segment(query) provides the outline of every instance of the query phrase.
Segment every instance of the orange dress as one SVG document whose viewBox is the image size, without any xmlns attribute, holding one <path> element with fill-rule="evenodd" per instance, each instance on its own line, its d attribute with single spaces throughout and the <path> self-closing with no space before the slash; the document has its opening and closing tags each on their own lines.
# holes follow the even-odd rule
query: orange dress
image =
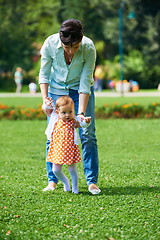
<svg viewBox="0 0 160 240">
<path fill-rule="evenodd" d="M 51 140 L 48 154 L 47 161 L 57 164 L 67 164 L 67 165 L 79 162 L 81 161 L 80 150 L 78 146 L 74 142 L 74 120 L 68 121 L 63 121 L 63 120 L 59 118 L 57 122 L 56 121 L 55 126 L 51 136 Z"/>
</svg>

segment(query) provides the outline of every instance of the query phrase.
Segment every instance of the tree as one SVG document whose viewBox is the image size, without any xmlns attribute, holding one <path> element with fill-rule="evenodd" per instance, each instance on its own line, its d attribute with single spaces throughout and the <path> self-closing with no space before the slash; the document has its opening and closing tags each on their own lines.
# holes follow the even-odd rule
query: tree
<svg viewBox="0 0 160 240">
<path fill-rule="evenodd" d="M 47 2 L 44 0 L 13 0 L 0 0 L 0 20 L 1 24 L 0 33 L 1 38 L 0 39 L 0 64 L 1 70 L 6 71 L 11 71 L 14 67 L 18 65 L 27 70 L 31 69 L 33 66 L 32 58 L 35 53 L 35 49 L 33 45 L 33 41 L 42 42 L 46 38 L 47 34 L 49 35 L 54 32 L 58 25 L 56 18 L 56 13 L 58 4 L 58 0 L 48 0 Z"/>
<path fill-rule="evenodd" d="M 1 24 L 0 31 L 0 71 L 11 71 L 18 65 L 27 70 L 32 69 L 33 65 L 32 59 L 35 54 L 35 46 L 42 44 L 46 37 L 58 31 L 61 23 L 64 19 L 75 18 L 80 19 L 84 25 L 85 35 L 92 38 L 96 46 L 98 54 L 97 61 L 98 64 L 102 64 L 107 61 L 114 61 L 115 56 L 119 54 L 118 47 L 118 10 L 120 6 L 120 0 L 116 0 L 112 1 L 108 0 L 47 0 L 0 0 L 0 20 Z M 160 79 L 160 73 L 159 69 L 160 61 L 160 45 L 159 41 L 160 29 L 160 1 L 142 0 L 126 0 L 124 9 L 123 20 L 124 27 L 123 29 L 124 55 L 132 57 L 132 51 L 139 51 L 144 63 L 145 69 L 143 70 L 143 74 L 134 74 L 141 82 L 140 76 L 146 79 L 145 87 L 148 81 L 152 86 L 156 86 L 158 84 L 157 79 Z M 127 17 L 130 11 L 134 11 L 136 18 L 131 20 Z M 131 69 L 134 70 L 134 65 Z"/>
</svg>

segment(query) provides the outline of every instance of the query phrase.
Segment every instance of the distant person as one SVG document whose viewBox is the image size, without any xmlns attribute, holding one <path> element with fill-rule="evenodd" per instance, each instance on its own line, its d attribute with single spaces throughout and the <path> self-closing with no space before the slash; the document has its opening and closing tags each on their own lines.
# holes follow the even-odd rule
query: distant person
<svg viewBox="0 0 160 240">
<path fill-rule="evenodd" d="M 101 66 L 98 65 L 98 67 L 97 65 L 95 71 L 94 76 L 95 80 L 94 89 L 96 91 L 100 91 L 101 92 L 103 88 L 103 83 L 104 75 L 105 75 L 103 70 Z"/>
<path fill-rule="evenodd" d="M 130 85 L 131 89 L 131 92 L 135 92 L 139 90 L 139 85 L 137 81 L 130 79 L 132 80 L 129 80 Z"/>
<path fill-rule="evenodd" d="M 48 162 L 52 162 L 52 171 L 56 176 L 64 185 L 64 192 L 70 191 L 70 185 L 69 180 L 62 171 L 62 166 L 67 164 L 72 181 L 72 193 L 78 194 L 78 176 L 75 163 L 81 162 L 80 150 L 78 146 L 78 140 L 76 131 L 75 126 L 75 120 L 78 121 L 81 127 L 88 127 L 90 123 L 91 119 L 90 117 L 81 118 L 74 115 L 74 101 L 68 96 L 62 96 L 57 99 L 56 104 L 56 111 L 52 111 L 50 119 L 48 126 L 46 130 L 46 134 L 50 143 L 47 159 Z M 48 99 L 46 102 L 46 108 L 52 108 L 52 100 Z M 46 191 L 46 189 L 43 190 Z M 47 189 L 48 191 L 48 186 Z"/>
<path fill-rule="evenodd" d="M 16 93 L 20 93 L 22 88 L 23 76 L 22 68 L 21 67 L 17 67 L 14 75 L 14 79 L 16 84 Z"/>
<path fill-rule="evenodd" d="M 33 94 L 37 92 L 37 86 L 35 82 L 31 82 L 29 85 L 29 90 L 31 94 Z"/>
<path fill-rule="evenodd" d="M 115 84 L 113 80 L 109 80 L 108 82 L 108 86 L 110 90 L 114 91 L 115 87 Z"/>
</svg>

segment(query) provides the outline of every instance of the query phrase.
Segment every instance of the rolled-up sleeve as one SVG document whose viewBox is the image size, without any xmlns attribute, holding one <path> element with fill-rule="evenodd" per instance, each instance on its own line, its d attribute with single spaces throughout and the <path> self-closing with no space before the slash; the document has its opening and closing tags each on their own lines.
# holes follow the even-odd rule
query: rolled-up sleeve
<svg viewBox="0 0 160 240">
<path fill-rule="evenodd" d="M 52 58 L 50 54 L 48 40 L 46 40 L 43 45 L 40 52 L 41 54 L 41 64 L 39 76 L 39 84 L 44 83 L 50 84 L 49 83 L 49 79 L 51 72 Z"/>
<path fill-rule="evenodd" d="M 96 56 L 96 50 L 92 41 L 91 44 L 88 45 L 84 52 L 84 58 L 85 60 L 81 75 L 80 80 L 79 93 L 91 94 L 90 89 L 91 85 L 93 85 L 93 74 L 95 66 Z"/>
</svg>

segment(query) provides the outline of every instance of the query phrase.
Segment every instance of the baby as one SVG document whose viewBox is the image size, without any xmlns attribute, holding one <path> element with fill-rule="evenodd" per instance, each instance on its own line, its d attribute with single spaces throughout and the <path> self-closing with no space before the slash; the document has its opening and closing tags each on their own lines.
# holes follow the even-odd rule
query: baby
<svg viewBox="0 0 160 240">
<path fill-rule="evenodd" d="M 78 123 L 80 127 L 88 127 L 91 121 L 90 117 L 82 117 L 74 115 L 74 103 L 72 99 L 68 96 L 63 96 L 58 98 L 56 102 L 56 111 L 53 110 L 51 114 L 48 126 L 45 132 L 50 143 L 48 155 L 46 160 L 53 163 L 53 167 L 52 169 L 57 178 L 61 180 L 64 185 L 64 191 L 70 191 L 70 187 L 69 180 L 62 171 L 62 165 L 68 165 L 68 169 L 72 180 L 72 193 L 78 194 L 78 176 L 76 168 L 76 163 L 81 161 L 80 150 L 78 146 L 78 138 L 75 126 Z M 48 101 L 44 107 L 49 109 L 53 109 L 52 103 L 48 99 Z"/>
</svg>

